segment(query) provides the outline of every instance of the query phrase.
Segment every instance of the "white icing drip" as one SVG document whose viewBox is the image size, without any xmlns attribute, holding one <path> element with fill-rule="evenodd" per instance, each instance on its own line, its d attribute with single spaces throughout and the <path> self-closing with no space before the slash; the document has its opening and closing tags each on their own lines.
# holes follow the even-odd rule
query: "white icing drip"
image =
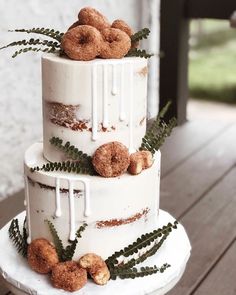
<svg viewBox="0 0 236 295">
<path fill-rule="evenodd" d="M 60 217 L 62 215 L 61 208 L 60 192 L 60 179 L 58 178 L 56 178 L 56 206 L 55 217 Z"/>
<path fill-rule="evenodd" d="M 84 185 L 84 216 L 87 217 L 91 215 L 90 197 L 90 183 L 88 179 L 83 179 L 85 180 L 80 179 L 81 183 L 82 181 Z"/>
<path fill-rule="evenodd" d="M 134 84 L 133 77 L 134 79 L 133 69 L 133 65 L 134 64 L 130 63 L 130 97 L 130 102 L 129 119 L 129 152 L 131 153 L 135 152 L 133 141 L 133 113 L 134 91 Z"/>
<path fill-rule="evenodd" d="M 108 70 L 107 65 L 104 65 L 103 68 L 103 127 L 107 128 L 109 124 L 108 123 Z"/>
<path fill-rule="evenodd" d="M 124 121 L 126 117 L 125 113 L 124 104 L 124 72 L 125 74 L 124 68 L 124 64 L 121 64 L 121 83 L 120 100 L 120 112 L 119 117 L 120 121 Z"/>
<path fill-rule="evenodd" d="M 24 200 L 24 201 L 24 205 L 26 208 L 27 204 L 26 200 Z"/>
<path fill-rule="evenodd" d="M 96 64 L 94 64 L 92 70 L 92 140 L 96 141 L 98 137 L 97 132 L 98 134 L 98 122 L 97 105 L 97 68 Z"/>
<path fill-rule="evenodd" d="M 74 197 L 74 189 L 73 182 L 72 180 L 68 180 L 69 190 L 69 209 L 70 215 L 69 213 L 70 223 L 70 231 L 69 240 L 74 241 L 76 237 L 75 228 L 75 214 Z"/>
<path fill-rule="evenodd" d="M 115 95 L 113 96 L 117 95 L 117 77 L 116 64 L 112 64 L 112 95 Z"/>
<path fill-rule="evenodd" d="M 28 177 L 26 176 L 24 177 L 25 185 L 25 196 L 26 204 L 27 208 L 26 206 L 27 218 L 27 224 L 28 234 L 27 243 L 30 244 L 31 242 L 32 235 L 31 234 L 31 223 L 30 210 L 29 193 L 29 188 Z"/>
</svg>

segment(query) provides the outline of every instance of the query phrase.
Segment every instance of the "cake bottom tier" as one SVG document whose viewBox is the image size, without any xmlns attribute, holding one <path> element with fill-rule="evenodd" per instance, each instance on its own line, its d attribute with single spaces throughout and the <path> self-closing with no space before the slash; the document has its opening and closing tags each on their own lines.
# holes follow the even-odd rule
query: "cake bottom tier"
<svg viewBox="0 0 236 295">
<path fill-rule="evenodd" d="M 154 163 L 152 167 L 135 176 L 125 174 L 120 177 L 112 178 L 104 178 L 97 176 L 91 176 L 56 172 L 30 171 L 30 167 L 40 166 L 46 162 L 43 156 L 43 147 L 42 143 L 36 143 L 27 150 L 25 156 L 25 194 L 26 198 L 25 202 L 27 215 L 28 236 L 28 242 L 36 238 L 44 238 L 53 241 L 47 221 L 52 222 L 57 231 L 60 238 L 65 246 L 68 245 L 68 240 L 75 240 L 76 232 L 84 222 L 87 226 L 80 239 L 73 259 L 76 259 L 82 255 L 89 252 L 93 252 L 105 258 L 136 240 L 139 236 L 156 228 L 158 223 L 159 195 L 160 173 L 160 151 L 156 154 Z"/>
</svg>

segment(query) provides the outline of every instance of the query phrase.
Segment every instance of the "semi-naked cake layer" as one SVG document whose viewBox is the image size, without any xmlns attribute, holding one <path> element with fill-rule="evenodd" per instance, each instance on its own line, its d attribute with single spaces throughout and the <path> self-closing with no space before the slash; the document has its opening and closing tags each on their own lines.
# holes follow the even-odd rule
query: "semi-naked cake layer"
<svg viewBox="0 0 236 295">
<path fill-rule="evenodd" d="M 142 138 L 146 130 L 147 75 L 147 59 L 132 57 L 133 58 L 111 59 L 104 60 L 100 59 L 85 62 L 71 60 L 51 54 L 42 56 L 42 73 L 43 111 L 44 155 L 49 161 L 58 161 L 63 160 L 61 155 L 50 145 L 49 141 L 51 137 L 60 137 L 64 142 L 68 141 L 82 151 L 91 155 L 100 146 L 105 143 L 113 141 L 117 141 L 121 142 L 129 148 L 130 152 L 137 150 L 140 146 Z"/>
<path fill-rule="evenodd" d="M 85 221 L 88 225 L 79 242 L 74 258 L 77 259 L 82 255 L 89 252 L 93 252 L 105 258 L 124 247 L 135 240 L 141 235 L 152 230 L 157 227 L 159 203 L 160 165 L 160 151 L 156 154 L 154 163 L 152 167 L 135 176 L 126 173 L 119 177 L 105 179 L 99 176 L 91 176 L 56 172 L 30 171 L 30 167 L 40 166 L 46 162 L 43 156 L 43 143 L 36 143 L 27 150 L 25 156 L 25 178 L 26 202 L 29 243 L 32 239 L 43 237 L 52 240 L 48 225 L 45 221 L 48 220 L 52 222 L 57 230 L 60 237 L 65 245 L 71 240 L 75 239 L 76 231 Z"/>
</svg>

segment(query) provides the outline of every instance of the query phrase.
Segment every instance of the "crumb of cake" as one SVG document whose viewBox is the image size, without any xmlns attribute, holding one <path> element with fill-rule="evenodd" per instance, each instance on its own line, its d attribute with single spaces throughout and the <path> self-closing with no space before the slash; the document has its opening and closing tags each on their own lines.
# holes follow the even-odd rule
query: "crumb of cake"
<svg viewBox="0 0 236 295">
<path fill-rule="evenodd" d="M 113 219 L 104 221 L 100 221 L 96 222 L 96 227 L 100 229 L 100 228 L 111 227 L 119 226 L 132 223 L 144 217 L 146 218 L 147 214 L 150 210 L 151 209 L 146 208 L 141 211 L 143 212 L 139 212 L 127 218 L 123 219 Z"/>
<path fill-rule="evenodd" d="M 128 150 L 126 146 L 119 142 L 110 142 L 99 147 L 95 152 L 93 156 L 92 162 L 95 169 L 98 174 L 104 177 L 115 177 L 120 175 L 126 172 L 128 168 L 130 163 L 130 159 Z"/>
<path fill-rule="evenodd" d="M 43 238 L 39 238 L 41 239 L 36 239 L 32 241 L 32 242 L 28 247 L 27 256 L 30 267 L 35 271 L 41 274 L 45 274 L 50 273 L 54 265 L 56 265 L 59 261 L 57 253 L 55 247 L 47 240 Z"/>
<path fill-rule="evenodd" d="M 144 77 L 147 76 L 148 72 L 148 67 L 146 66 L 142 68 L 138 73 L 140 75 Z"/>
<path fill-rule="evenodd" d="M 86 7 L 82 9 L 81 9 L 78 15 L 79 23 L 81 25 L 89 25 L 99 30 L 102 30 L 110 27 L 110 24 L 106 17 L 100 13 L 100 12 L 95 9 L 91 7 Z"/>
<path fill-rule="evenodd" d="M 72 292 L 77 291 L 84 287 L 87 282 L 87 274 L 86 270 L 80 267 L 79 266 L 76 262 L 72 261 L 66 261 L 68 262 L 63 262 L 58 264 L 53 267 L 52 271 L 51 280 L 54 287 L 57 288 L 62 289 L 66 291 Z"/>
<path fill-rule="evenodd" d="M 131 47 L 131 40 L 130 38 L 125 32 L 118 29 L 113 28 L 109 28 L 101 31 L 103 38 L 103 40 L 101 48 L 100 57 L 105 59 L 109 59 L 113 58 L 118 59 L 123 57 L 127 54 Z"/>
<path fill-rule="evenodd" d="M 130 164 L 128 170 L 132 175 L 136 175 L 141 173 L 143 169 L 146 169 L 152 166 L 153 162 L 153 157 L 151 152 L 149 151 L 139 151 L 130 155 Z"/>
<path fill-rule="evenodd" d="M 81 25 L 73 28 L 66 32 L 62 37 L 61 46 L 64 51 L 68 57 L 74 60 L 78 60 L 87 61 L 95 59 L 99 54 L 101 50 L 101 46 L 103 42 L 101 33 L 94 27 L 87 25 Z"/>
<path fill-rule="evenodd" d="M 80 258 L 79 263 L 80 266 L 88 271 L 88 272 L 93 279 L 96 284 L 100 285 L 104 285 L 109 281 L 110 277 L 110 273 L 108 268 L 104 260 L 99 256 L 93 253 L 89 253 Z"/>
</svg>

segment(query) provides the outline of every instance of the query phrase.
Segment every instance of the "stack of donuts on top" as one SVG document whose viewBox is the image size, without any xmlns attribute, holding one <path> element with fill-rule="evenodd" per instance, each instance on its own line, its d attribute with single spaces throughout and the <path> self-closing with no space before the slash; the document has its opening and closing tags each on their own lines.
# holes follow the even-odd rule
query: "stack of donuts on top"
<svg viewBox="0 0 236 295">
<path fill-rule="evenodd" d="M 131 47 L 137 47 L 138 44 L 131 44 L 131 37 L 134 33 L 127 23 L 122 20 L 115 20 L 111 25 L 109 22 L 105 16 L 104 16 L 98 11 L 90 7 L 86 7 L 81 9 L 78 15 L 78 21 L 71 25 L 62 38 L 61 47 L 65 54 L 71 59 L 85 61 L 92 60 L 98 57 L 105 59 L 118 59 L 123 57 L 127 54 Z"/>
</svg>

